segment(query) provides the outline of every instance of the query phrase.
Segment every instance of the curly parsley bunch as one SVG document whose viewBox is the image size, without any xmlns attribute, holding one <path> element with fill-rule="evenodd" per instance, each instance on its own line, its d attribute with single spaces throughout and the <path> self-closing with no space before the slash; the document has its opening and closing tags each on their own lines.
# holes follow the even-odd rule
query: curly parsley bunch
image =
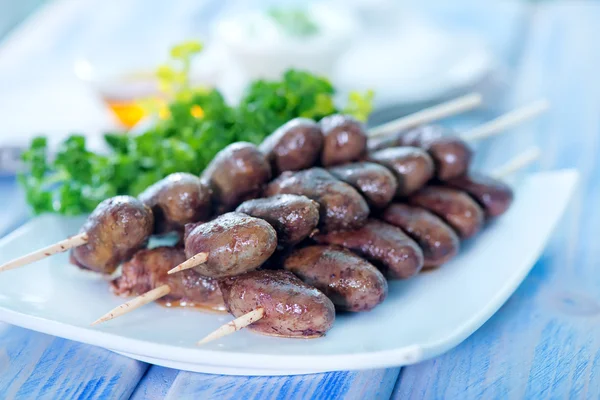
<svg viewBox="0 0 600 400">
<path fill-rule="evenodd" d="M 278 81 L 259 80 L 252 83 L 237 106 L 228 105 L 218 90 L 192 87 L 189 76 L 192 58 L 202 50 L 201 42 L 190 41 L 176 46 L 172 49 L 170 62 L 158 68 L 157 76 L 162 93 L 172 101 L 168 104 L 158 98 L 145 100 L 142 105 L 148 112 L 161 116 L 155 126 L 140 134 L 110 133 L 103 136 L 110 150 L 101 154 L 87 150 L 84 136 L 72 135 L 61 144 L 53 158 L 49 155 L 46 137 L 37 137 L 22 157 L 27 169 L 19 178 L 34 213 L 53 212 L 68 215 L 90 212 L 105 198 L 120 194 L 137 195 L 148 186 L 173 172 L 188 172 L 199 175 L 219 150 L 236 141 L 249 141 L 257 144 L 282 124 L 295 117 L 305 117 L 317 120 L 340 111 L 351 114 L 361 120 L 366 120 L 372 109 L 373 93 L 351 93 L 346 107 L 342 110 L 335 108 L 333 98 L 335 90 L 328 80 L 306 72 L 290 70 Z"/>
</svg>

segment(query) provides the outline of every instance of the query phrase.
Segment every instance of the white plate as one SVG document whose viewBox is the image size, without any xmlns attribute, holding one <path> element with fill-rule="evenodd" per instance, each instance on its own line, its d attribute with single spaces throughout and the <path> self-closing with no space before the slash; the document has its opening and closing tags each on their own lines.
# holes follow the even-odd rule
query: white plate
<svg viewBox="0 0 600 400">
<path fill-rule="evenodd" d="M 354 43 L 350 49 L 341 56 L 331 77 L 334 84 L 343 99 L 351 91 L 375 90 L 375 108 L 385 108 L 397 106 L 418 104 L 450 96 L 457 93 L 476 88 L 486 81 L 492 82 L 499 71 L 499 66 L 484 40 L 476 35 L 450 30 L 437 25 L 417 13 L 406 12 L 404 15 L 398 16 L 391 26 L 368 33 Z"/>
<path fill-rule="evenodd" d="M 576 171 L 567 170 L 533 175 L 518 184 L 516 200 L 509 212 L 489 226 L 474 240 L 464 245 L 460 255 L 442 268 L 407 281 L 391 282 L 389 298 L 372 312 L 352 315 L 339 315 L 332 330 L 323 338 L 310 340 L 267 338 L 245 330 L 201 347 L 194 346 L 197 340 L 231 318 L 227 315 L 203 314 L 192 310 L 168 309 L 152 304 L 94 329 L 88 323 L 123 301 L 109 293 L 106 282 L 100 277 L 68 265 L 66 253 L 27 267 L 3 273 L 0 277 L 0 320 L 34 330 L 106 348 L 146 362 L 192 371 L 238 375 L 286 375 L 338 370 L 364 369 L 406 365 L 439 355 L 457 345 L 475 331 L 508 299 L 530 270 L 540 255 L 556 223 L 564 211 L 577 180 Z M 0 241 L 0 262 L 76 233 L 81 220 L 43 215 Z"/>
</svg>

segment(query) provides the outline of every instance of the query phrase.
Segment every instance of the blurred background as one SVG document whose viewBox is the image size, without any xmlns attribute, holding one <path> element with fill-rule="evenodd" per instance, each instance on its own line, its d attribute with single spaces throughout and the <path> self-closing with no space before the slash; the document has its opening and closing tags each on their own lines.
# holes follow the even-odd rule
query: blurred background
<svg viewBox="0 0 600 400">
<path fill-rule="evenodd" d="M 156 91 L 153 70 L 168 57 L 169 47 L 183 40 L 200 39 L 206 47 L 192 67 L 191 76 L 200 84 L 218 88 L 234 103 L 248 82 L 257 78 L 273 78 L 289 67 L 303 68 L 329 77 L 341 97 L 353 89 L 376 91 L 375 108 L 370 123 L 375 124 L 471 90 L 477 90 L 484 94 L 487 108 L 492 109 L 502 102 L 512 71 L 512 64 L 519 56 L 519 37 L 527 26 L 529 2 L 509 0 L 475 1 L 399 0 L 280 1 L 158 0 L 0 0 L 0 123 L 1 172 L 13 170 L 20 150 L 28 145 L 32 137 L 43 133 L 56 142 L 73 132 L 86 134 L 92 147 L 101 132 L 129 128 L 144 116 L 135 101 Z"/>
</svg>

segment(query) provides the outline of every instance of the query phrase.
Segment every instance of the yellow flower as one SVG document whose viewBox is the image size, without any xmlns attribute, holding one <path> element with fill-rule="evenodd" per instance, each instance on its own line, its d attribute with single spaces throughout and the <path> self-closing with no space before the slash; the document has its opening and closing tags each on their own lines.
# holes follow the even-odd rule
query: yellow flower
<svg viewBox="0 0 600 400">
<path fill-rule="evenodd" d="M 184 59 L 188 58 L 192 55 L 198 53 L 202 50 L 203 46 L 201 42 L 194 40 L 189 40 L 174 46 L 171 50 L 171 57 L 175 59 Z"/>
<path fill-rule="evenodd" d="M 368 90 L 363 93 L 356 91 L 349 92 L 347 104 L 343 112 L 352 115 L 359 120 L 363 122 L 367 120 L 369 116 L 373 109 L 374 91 L 372 90 Z"/>
<path fill-rule="evenodd" d="M 170 117 L 170 112 L 167 106 L 163 106 L 159 111 L 159 115 L 158 113 L 160 119 L 164 120 Z"/>
<path fill-rule="evenodd" d="M 203 117 L 204 116 L 204 112 L 202 108 L 199 105 L 195 105 L 191 107 L 190 112 L 190 113 L 193 117 L 198 119 Z"/>
</svg>

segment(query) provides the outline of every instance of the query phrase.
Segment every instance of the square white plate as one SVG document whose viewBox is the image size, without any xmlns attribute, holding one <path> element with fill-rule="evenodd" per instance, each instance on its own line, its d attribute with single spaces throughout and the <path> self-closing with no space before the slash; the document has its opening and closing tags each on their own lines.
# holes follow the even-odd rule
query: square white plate
<svg viewBox="0 0 600 400">
<path fill-rule="evenodd" d="M 232 318 L 227 315 L 204 314 L 193 310 L 170 309 L 152 303 L 126 316 L 94 328 L 88 326 L 92 321 L 124 300 L 111 295 L 105 279 L 69 265 L 67 255 L 63 254 L 20 269 L 8 271 L 0 275 L 0 320 L 45 333 L 106 348 L 146 362 L 181 369 L 200 372 L 245 375 L 285 375 L 340 370 L 377 368 L 406 365 L 439 355 L 460 343 L 484 323 L 510 296 L 528 273 L 542 252 L 575 187 L 578 172 L 568 170 L 531 175 L 517 184 L 515 204 L 505 215 L 492 223 L 476 239 L 464 244 L 459 256 L 440 269 L 406 281 L 391 281 L 389 298 L 372 312 L 338 316 L 333 329 L 323 338 L 311 340 L 273 338 L 242 331 L 201 347 L 194 342 Z M 0 241 L 0 263 L 76 233 L 82 220 L 48 215 L 35 219 Z"/>
</svg>

